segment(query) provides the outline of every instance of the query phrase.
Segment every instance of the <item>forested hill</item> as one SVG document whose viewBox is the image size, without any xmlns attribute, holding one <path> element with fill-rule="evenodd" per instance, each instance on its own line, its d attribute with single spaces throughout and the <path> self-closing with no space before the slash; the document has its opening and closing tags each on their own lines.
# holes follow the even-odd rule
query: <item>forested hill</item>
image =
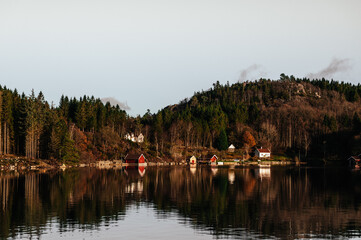
<svg viewBox="0 0 361 240">
<path fill-rule="evenodd" d="M 324 80 L 297 79 L 282 74 L 279 80 L 274 81 L 263 79 L 257 81 L 222 85 L 217 81 L 210 90 L 199 92 L 175 105 L 166 107 L 155 114 L 148 112 L 142 116 L 131 117 L 117 106 L 102 103 L 100 99 L 87 96 L 78 99 L 62 96 L 58 107 L 49 105 L 41 92 L 37 95 L 33 92 L 28 96 L 0 86 L 0 155 L 6 156 L 11 155 L 24 156 L 28 159 L 39 158 L 68 163 L 89 162 L 104 159 L 120 159 L 128 153 L 141 152 L 146 154 L 148 160 L 184 160 L 188 154 L 197 154 L 216 153 L 222 155 L 230 143 L 236 146 L 236 155 L 248 155 L 255 146 L 271 148 L 273 153 L 282 155 L 308 157 L 312 156 L 326 158 L 354 154 L 361 151 L 360 135 L 361 129 L 361 86 Z M 143 134 L 146 140 L 142 143 L 135 143 L 125 139 L 126 133 Z"/>
<path fill-rule="evenodd" d="M 12 91 L 4 87 L 0 87 L 0 118 L 1 122 L 0 133 L 0 154 L 5 156 L 12 155 L 23 156 L 29 159 L 51 159 L 57 162 L 76 163 L 80 160 L 85 161 L 93 161 L 97 159 L 120 158 L 121 150 L 123 142 L 120 136 L 124 134 L 125 123 L 127 118 L 127 114 L 117 106 L 112 106 L 108 103 L 104 105 L 100 100 L 93 97 L 84 96 L 79 99 L 66 97 L 62 96 L 58 107 L 50 106 L 45 100 L 41 91 L 37 96 L 33 90 L 29 97 L 24 94 L 20 95 L 16 90 Z"/>
<path fill-rule="evenodd" d="M 217 81 L 210 90 L 195 93 L 193 97 L 183 100 L 179 104 L 167 107 L 154 116 L 153 126 L 155 127 L 155 143 L 165 141 L 172 155 L 174 147 L 181 145 L 187 147 L 201 146 L 222 149 L 226 149 L 228 144 L 234 144 L 236 148 L 248 152 L 253 146 L 266 147 L 270 148 L 277 153 L 306 157 L 310 154 L 316 157 L 344 156 L 353 153 L 361 152 L 360 136 L 361 124 L 360 118 L 361 114 L 361 86 L 333 81 L 321 80 L 297 79 L 282 74 L 279 80 L 275 81 L 263 79 L 253 82 L 220 85 Z M 146 123 L 147 116 L 142 119 Z"/>
</svg>

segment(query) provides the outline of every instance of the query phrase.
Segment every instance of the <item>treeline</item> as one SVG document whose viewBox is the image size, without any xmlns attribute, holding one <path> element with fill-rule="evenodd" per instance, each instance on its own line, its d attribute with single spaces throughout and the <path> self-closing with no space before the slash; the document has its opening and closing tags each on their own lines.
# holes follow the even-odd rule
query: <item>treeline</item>
<svg viewBox="0 0 361 240">
<path fill-rule="evenodd" d="M 0 154 L 12 154 L 24 156 L 30 159 L 51 159 L 62 162 L 94 161 L 101 159 L 119 159 L 131 151 L 141 151 L 147 154 L 148 159 L 183 159 L 186 154 L 198 149 L 225 150 L 229 144 L 233 143 L 241 154 L 248 154 L 253 147 L 258 146 L 268 147 L 275 153 L 286 153 L 306 157 L 310 154 L 325 157 L 338 154 L 342 151 L 347 154 L 356 153 L 361 150 L 360 136 L 361 128 L 361 86 L 337 81 L 300 79 L 282 74 L 279 80 L 261 79 L 257 81 L 222 85 L 217 81 L 210 90 L 197 92 L 190 98 L 185 99 L 178 104 L 166 107 L 154 115 L 148 110 L 143 116 L 131 117 L 118 106 L 113 106 L 93 97 L 85 96 L 78 99 L 62 96 L 58 106 L 49 105 L 41 92 L 36 95 L 33 91 L 29 96 L 10 90 L 5 87 L 0 87 Z M 123 138 L 128 133 L 143 134 L 146 142 L 139 144 L 133 143 Z"/>
<path fill-rule="evenodd" d="M 244 152 L 248 153 L 252 146 L 267 147 L 276 152 L 307 157 L 310 150 L 316 155 L 325 157 L 338 154 L 342 150 L 346 154 L 355 151 L 361 151 L 359 141 L 354 141 L 355 137 L 361 132 L 360 107 L 361 86 L 340 82 L 322 80 L 300 79 L 282 74 L 279 80 L 261 79 L 257 81 L 222 85 L 217 81 L 209 91 L 196 92 L 191 98 L 183 100 L 179 104 L 167 107 L 151 117 L 147 113 L 142 119 L 143 125 L 153 127 L 154 133 L 152 140 L 156 146 L 161 146 L 161 151 L 166 152 L 170 155 L 176 155 L 175 146 L 217 148 L 223 151 L 226 147 L 225 142 L 232 143 Z M 330 140 L 339 139 L 339 143 Z"/>
<path fill-rule="evenodd" d="M 104 105 L 100 99 L 84 96 L 79 99 L 66 97 L 62 96 L 58 107 L 51 106 L 45 100 L 41 91 L 37 96 L 32 90 L 31 96 L 27 96 L 18 94 L 17 90 L 12 91 L 4 87 L 0 87 L 0 118 L 1 122 L 0 133 L 0 154 L 12 154 L 24 156 L 30 159 L 52 159 L 70 162 L 76 162 L 80 159 L 87 159 L 92 160 L 113 157 L 108 154 L 113 154 L 120 153 L 119 146 L 114 148 L 109 142 L 116 141 L 120 142 L 120 136 L 125 126 L 125 122 L 127 117 L 126 113 L 117 106 L 112 106 L 108 103 Z"/>
</svg>

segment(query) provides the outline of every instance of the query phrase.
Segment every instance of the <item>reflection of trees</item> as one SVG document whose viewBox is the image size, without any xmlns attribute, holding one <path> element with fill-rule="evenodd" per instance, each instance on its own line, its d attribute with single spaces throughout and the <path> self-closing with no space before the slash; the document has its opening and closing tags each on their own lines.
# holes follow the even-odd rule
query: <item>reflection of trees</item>
<svg viewBox="0 0 361 240">
<path fill-rule="evenodd" d="M 0 210 L 0 238 L 14 234 L 16 229 L 20 226 L 35 228 L 40 232 L 41 226 L 48 222 L 51 218 L 55 217 L 59 219 L 60 223 L 61 231 L 75 224 L 87 224 L 91 226 L 95 226 L 105 219 L 108 221 L 121 218 L 124 211 L 126 198 L 124 189 L 127 183 L 133 179 L 125 176 L 122 171 L 103 170 L 91 169 L 82 169 L 80 170 L 70 170 L 63 172 L 57 172 L 42 174 L 28 173 L 24 175 L 14 176 L 8 174 L 0 175 L 0 194 L 1 198 L 0 203 L 2 207 Z"/>
<path fill-rule="evenodd" d="M 294 238 L 299 233 L 306 233 L 310 232 L 324 234 L 330 233 L 337 234 L 344 231 L 344 227 L 356 222 L 360 225 L 361 213 L 352 209 L 360 206 L 360 199 L 354 197 L 355 188 L 343 190 L 344 185 L 350 185 L 350 180 L 347 176 L 332 182 L 325 182 L 325 180 L 335 179 L 335 171 L 320 179 L 321 174 L 317 171 L 274 169 L 272 173 L 272 178 L 265 178 L 261 179 L 255 169 L 240 169 L 236 170 L 220 169 L 214 177 L 210 168 L 198 168 L 194 175 L 184 168 L 171 168 L 166 170 L 149 170 L 144 180 L 147 185 L 145 193 L 145 198 L 156 203 L 157 207 L 163 210 L 176 209 L 181 215 L 192 220 L 196 228 L 203 229 L 212 229 L 213 234 L 236 234 L 237 229 L 242 228 L 269 235 L 273 235 L 284 238 Z M 234 171 L 235 180 L 232 185 L 228 179 L 230 171 Z"/>
<path fill-rule="evenodd" d="M 0 237 L 14 236 L 21 226 L 34 229 L 40 234 L 43 225 L 56 216 L 60 224 L 60 231 L 84 226 L 97 227 L 101 222 L 123 219 L 127 205 L 143 201 L 154 203 L 160 212 L 175 211 L 195 228 L 209 230 L 214 234 L 231 234 L 235 237 L 239 229 L 285 238 L 294 238 L 308 232 L 323 234 L 330 233 L 335 234 L 350 229 L 360 228 L 361 214 L 359 210 L 361 199 L 361 189 L 357 183 L 361 180 L 360 175 L 339 171 L 274 168 L 272 174 L 254 169 L 219 169 L 215 171 L 205 167 L 197 168 L 194 174 L 188 169 L 181 167 L 172 167 L 168 168 L 148 168 L 142 178 L 137 168 L 129 168 L 121 170 L 73 169 L 62 172 L 16 174 L 12 173 L 0 173 Z"/>
</svg>

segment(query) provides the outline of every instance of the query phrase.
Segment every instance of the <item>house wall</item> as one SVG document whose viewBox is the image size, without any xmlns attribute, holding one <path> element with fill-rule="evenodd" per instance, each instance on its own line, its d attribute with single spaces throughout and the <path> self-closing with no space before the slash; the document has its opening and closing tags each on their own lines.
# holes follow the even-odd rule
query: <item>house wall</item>
<svg viewBox="0 0 361 240">
<path fill-rule="evenodd" d="M 143 143 L 144 141 L 144 137 L 141 133 L 138 137 L 137 141 L 139 142 L 137 143 Z"/>
<path fill-rule="evenodd" d="M 265 158 L 270 157 L 270 153 L 261 153 L 257 150 L 256 149 L 256 154 L 255 155 L 260 158 Z"/>
<path fill-rule="evenodd" d="M 138 161 L 140 162 L 138 163 L 145 163 L 145 159 L 143 155 L 141 155 L 141 156 Z"/>
<path fill-rule="evenodd" d="M 126 163 L 138 163 L 138 160 L 132 160 L 134 159 L 130 160 L 126 160 Z"/>
<path fill-rule="evenodd" d="M 145 159 L 146 160 L 144 156 L 142 155 L 137 159 L 125 159 L 126 163 L 130 163 L 134 164 L 134 163 L 136 164 L 145 163 Z"/>
<path fill-rule="evenodd" d="M 191 157 L 190 160 L 190 164 L 196 164 L 197 162 L 197 161 L 195 157 Z"/>
</svg>

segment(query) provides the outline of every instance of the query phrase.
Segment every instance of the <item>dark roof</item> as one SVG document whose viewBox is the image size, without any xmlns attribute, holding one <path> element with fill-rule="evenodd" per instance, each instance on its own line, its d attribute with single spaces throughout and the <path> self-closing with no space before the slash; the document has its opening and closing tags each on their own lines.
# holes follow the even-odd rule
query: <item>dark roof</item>
<svg viewBox="0 0 361 240">
<path fill-rule="evenodd" d="M 358 156 L 351 156 L 349 159 L 353 158 L 354 159 L 357 161 L 361 161 L 361 158 Z"/>
<path fill-rule="evenodd" d="M 125 160 L 138 160 L 142 154 L 128 154 L 125 158 Z"/>
<path fill-rule="evenodd" d="M 265 148 L 257 148 L 257 150 L 261 153 L 270 153 L 270 150 Z"/>
<path fill-rule="evenodd" d="M 204 160 L 209 160 L 214 157 L 212 156 L 215 156 L 218 160 L 218 157 L 214 154 L 207 154 L 209 155 L 201 156 L 201 158 L 199 159 Z"/>
</svg>

